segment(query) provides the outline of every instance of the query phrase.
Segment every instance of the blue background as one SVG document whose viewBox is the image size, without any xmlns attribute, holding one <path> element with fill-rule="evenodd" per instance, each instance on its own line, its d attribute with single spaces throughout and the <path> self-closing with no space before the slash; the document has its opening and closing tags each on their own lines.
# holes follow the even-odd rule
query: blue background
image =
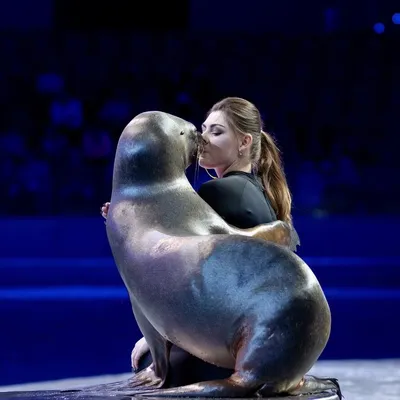
<svg viewBox="0 0 400 400">
<path fill-rule="evenodd" d="M 0 385 L 72 377 L 125 372 L 130 370 L 130 351 L 140 335 L 133 318 L 126 292 L 112 259 L 98 207 L 110 197 L 112 167 L 116 141 L 125 124 L 137 113 L 156 108 L 179 115 L 200 125 L 210 105 L 227 95 L 246 97 L 260 107 L 267 129 L 274 134 L 283 153 L 285 168 L 294 200 L 294 221 L 303 243 L 298 253 L 308 262 L 322 284 L 331 307 L 333 322 L 331 339 L 321 358 L 400 358 L 398 339 L 400 298 L 399 213 L 400 180 L 398 163 L 400 102 L 400 27 L 393 16 L 400 8 L 394 1 L 321 1 L 239 2 L 191 0 L 174 2 L 174 10 L 170 4 L 136 4 L 131 11 L 120 1 L 104 9 L 96 2 L 37 0 L 1 1 L 0 6 L 0 140 L 1 201 L 0 206 Z M 188 178 L 196 188 L 209 177 L 190 168 Z"/>
</svg>

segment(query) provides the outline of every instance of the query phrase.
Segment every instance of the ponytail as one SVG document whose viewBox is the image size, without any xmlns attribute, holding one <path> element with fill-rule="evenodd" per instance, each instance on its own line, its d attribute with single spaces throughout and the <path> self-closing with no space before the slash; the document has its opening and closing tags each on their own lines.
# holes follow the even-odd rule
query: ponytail
<svg viewBox="0 0 400 400">
<path fill-rule="evenodd" d="M 261 130 L 261 152 L 258 167 L 258 176 L 260 176 L 265 190 L 277 217 L 276 219 L 292 224 L 291 209 L 292 200 L 290 191 L 287 183 L 280 156 L 280 152 L 272 137 L 267 133 Z"/>
</svg>

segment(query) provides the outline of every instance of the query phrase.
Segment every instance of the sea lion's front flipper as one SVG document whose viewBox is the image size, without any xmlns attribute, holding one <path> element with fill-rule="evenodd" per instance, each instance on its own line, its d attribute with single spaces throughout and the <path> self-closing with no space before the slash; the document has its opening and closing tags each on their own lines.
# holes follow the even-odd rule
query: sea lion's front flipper
<svg viewBox="0 0 400 400">
<path fill-rule="evenodd" d="M 136 303 L 134 299 L 131 299 L 132 308 L 137 323 L 149 346 L 152 357 L 153 363 L 147 368 L 134 375 L 130 380 L 129 387 L 139 387 L 143 386 L 148 387 L 155 387 L 159 388 L 163 387 L 167 378 L 169 366 L 169 356 L 171 347 L 171 343 L 162 337 L 150 323 L 144 315 Z"/>
<path fill-rule="evenodd" d="M 300 240 L 298 235 L 293 225 L 283 221 L 278 220 L 272 222 L 259 225 L 252 228 L 244 229 L 240 229 L 229 225 L 230 230 L 229 233 L 232 234 L 237 234 L 245 236 L 252 237 L 264 240 L 278 244 L 288 248 L 293 251 L 297 251 L 297 246 L 300 246 Z"/>
</svg>

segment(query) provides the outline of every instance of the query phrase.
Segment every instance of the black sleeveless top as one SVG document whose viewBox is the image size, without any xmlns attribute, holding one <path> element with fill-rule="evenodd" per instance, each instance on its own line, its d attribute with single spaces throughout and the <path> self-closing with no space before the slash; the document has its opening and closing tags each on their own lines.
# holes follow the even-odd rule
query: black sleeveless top
<svg viewBox="0 0 400 400">
<path fill-rule="evenodd" d="M 239 171 L 233 171 L 220 178 L 206 182 L 199 188 L 198 193 L 201 198 L 205 201 L 229 224 L 242 229 L 251 228 L 264 223 L 272 222 L 277 220 L 276 215 L 264 190 L 260 178 L 251 173 Z"/>
</svg>

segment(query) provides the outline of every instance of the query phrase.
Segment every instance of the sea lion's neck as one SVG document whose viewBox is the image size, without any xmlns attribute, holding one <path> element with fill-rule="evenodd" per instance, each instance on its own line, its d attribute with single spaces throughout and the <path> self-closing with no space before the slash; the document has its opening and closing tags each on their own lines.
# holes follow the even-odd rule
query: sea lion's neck
<svg viewBox="0 0 400 400">
<path fill-rule="evenodd" d="M 115 225 L 117 230 L 125 232 L 129 231 L 131 236 L 136 238 L 140 241 L 144 231 L 154 230 L 173 236 L 224 234 L 232 233 L 228 224 L 203 200 L 198 196 L 185 175 L 180 178 L 168 184 L 155 182 L 151 185 L 130 185 L 122 186 L 113 189 L 110 208 L 107 220 L 107 226 Z"/>
<path fill-rule="evenodd" d="M 138 190 L 145 190 L 149 187 L 161 185 L 170 185 L 182 180 L 185 175 L 186 160 L 184 154 L 169 154 L 169 152 L 160 150 L 157 146 L 146 143 L 137 143 L 130 146 L 119 146 L 118 148 L 114 165 L 113 182 L 113 190 L 119 190 L 128 188 Z"/>
<path fill-rule="evenodd" d="M 151 198 L 155 198 L 169 193 L 183 190 L 192 189 L 192 188 L 187 178 L 184 174 L 179 177 L 172 179 L 165 179 L 153 180 L 153 182 L 144 181 L 134 182 L 113 182 L 113 197 L 135 200 L 139 200 L 139 201 Z"/>
<path fill-rule="evenodd" d="M 124 190 L 128 188 L 131 190 L 143 191 L 154 190 L 153 188 L 160 187 L 175 185 L 183 181 L 187 181 L 186 175 L 174 176 L 173 174 L 169 175 L 164 174 L 163 176 L 158 175 L 152 176 L 149 174 L 143 174 L 143 173 L 137 176 L 132 175 L 130 176 L 114 176 L 113 181 L 113 190 Z"/>
</svg>

